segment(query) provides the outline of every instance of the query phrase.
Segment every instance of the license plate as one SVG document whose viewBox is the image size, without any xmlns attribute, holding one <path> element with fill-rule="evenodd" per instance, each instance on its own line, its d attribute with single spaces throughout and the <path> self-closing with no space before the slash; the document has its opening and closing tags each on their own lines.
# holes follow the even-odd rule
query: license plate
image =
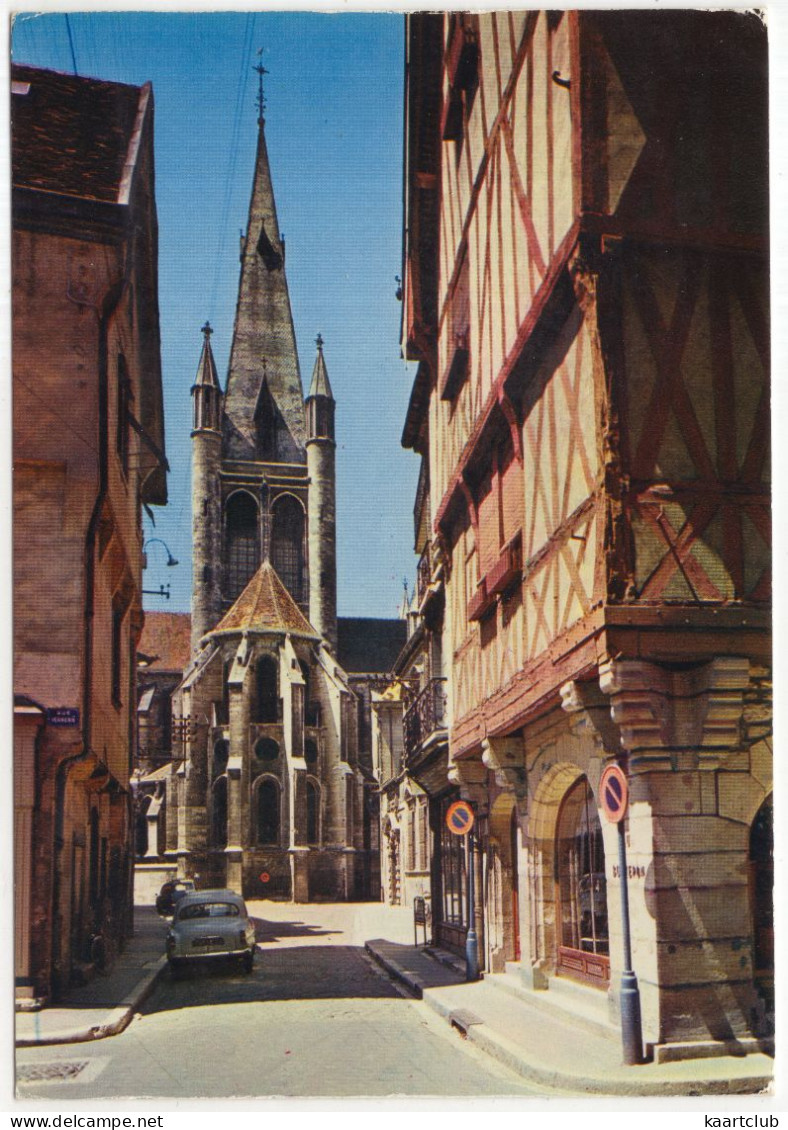
<svg viewBox="0 0 788 1130">
<path fill-rule="evenodd" d="M 207 937 L 193 940 L 192 947 L 198 947 L 202 948 L 209 947 L 222 946 L 224 945 L 224 941 L 223 937 Z"/>
</svg>

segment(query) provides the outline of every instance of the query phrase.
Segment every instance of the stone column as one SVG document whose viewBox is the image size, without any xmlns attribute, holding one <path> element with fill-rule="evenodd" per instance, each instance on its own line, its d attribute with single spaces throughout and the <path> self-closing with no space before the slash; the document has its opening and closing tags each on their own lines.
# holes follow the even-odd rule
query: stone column
<svg viewBox="0 0 788 1130">
<path fill-rule="evenodd" d="M 600 667 L 600 687 L 610 698 L 612 716 L 620 730 L 622 751 L 626 754 L 630 787 L 628 834 L 633 963 L 641 985 L 645 1038 L 655 1045 L 655 1057 L 661 1061 L 687 1055 L 711 1054 L 734 1045 L 740 1051 L 749 1048 L 758 1001 L 754 988 L 747 874 L 750 823 L 762 791 L 749 773 L 749 751 L 741 745 L 744 697 L 749 685 L 749 662 L 739 657 L 722 657 L 687 669 L 676 670 L 637 660 L 611 660 Z"/>
</svg>

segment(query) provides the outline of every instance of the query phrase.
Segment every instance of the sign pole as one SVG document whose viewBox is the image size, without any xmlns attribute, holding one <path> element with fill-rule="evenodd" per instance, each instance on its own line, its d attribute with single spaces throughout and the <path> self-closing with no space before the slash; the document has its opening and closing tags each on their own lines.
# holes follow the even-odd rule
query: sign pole
<svg viewBox="0 0 788 1130">
<path fill-rule="evenodd" d="M 644 1063 L 643 1050 L 640 997 L 637 978 L 632 968 L 631 935 L 628 890 L 628 872 L 624 826 L 628 808 L 629 790 L 627 778 L 623 769 L 617 764 L 610 764 L 601 774 L 599 792 L 601 806 L 608 820 L 617 825 L 623 948 L 623 966 L 621 978 L 620 997 L 621 1022 L 624 1063 L 629 1066 Z"/>
<path fill-rule="evenodd" d="M 621 898 L 621 905 L 624 957 L 624 967 L 621 974 L 620 1001 L 624 1063 L 629 1066 L 644 1063 L 642 1039 L 641 1010 L 639 988 L 636 975 L 632 968 L 630 921 L 628 891 L 628 875 L 624 823 L 623 819 L 617 824 Z"/>
<path fill-rule="evenodd" d="M 475 846 L 473 828 L 467 832 L 468 838 L 468 929 L 466 937 L 466 981 L 470 982 L 479 980 L 479 967 L 478 940 L 475 925 L 475 869 L 474 850 Z"/>
</svg>

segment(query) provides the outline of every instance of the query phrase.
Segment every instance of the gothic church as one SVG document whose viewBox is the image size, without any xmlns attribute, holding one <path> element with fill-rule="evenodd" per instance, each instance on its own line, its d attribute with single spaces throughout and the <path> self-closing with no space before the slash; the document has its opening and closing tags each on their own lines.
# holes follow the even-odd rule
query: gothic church
<svg viewBox="0 0 788 1130">
<path fill-rule="evenodd" d="M 175 804 L 179 874 L 200 876 L 201 885 L 232 887 L 250 897 L 291 898 L 295 900 L 378 897 L 374 779 L 359 742 L 370 683 L 389 666 L 401 642 L 398 621 L 337 621 L 334 402 L 320 338 L 309 393 L 304 399 L 285 270 L 285 251 L 278 224 L 261 112 L 253 187 L 246 236 L 242 238 L 240 283 L 226 389 L 220 387 L 207 323 L 194 386 L 192 445 L 193 574 L 190 664 L 173 696 Z M 368 657 L 351 676 L 342 666 L 342 636 L 357 648 L 359 635 L 368 638 Z M 387 644 L 372 655 L 374 639 Z"/>
</svg>

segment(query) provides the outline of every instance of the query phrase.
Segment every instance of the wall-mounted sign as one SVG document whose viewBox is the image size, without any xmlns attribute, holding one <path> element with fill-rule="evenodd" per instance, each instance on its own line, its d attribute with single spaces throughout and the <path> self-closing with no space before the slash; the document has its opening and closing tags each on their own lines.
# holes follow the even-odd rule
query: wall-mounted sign
<svg viewBox="0 0 788 1130">
<path fill-rule="evenodd" d="M 80 722 L 80 710 L 76 707 L 58 707 L 46 709 L 46 719 L 48 724 L 55 726 L 79 726 Z"/>
<path fill-rule="evenodd" d="M 469 803 L 463 800 L 458 800 L 451 805 L 447 811 L 446 816 L 446 825 L 451 832 L 457 835 L 465 835 L 472 829 L 474 822 L 474 813 Z"/>
</svg>

